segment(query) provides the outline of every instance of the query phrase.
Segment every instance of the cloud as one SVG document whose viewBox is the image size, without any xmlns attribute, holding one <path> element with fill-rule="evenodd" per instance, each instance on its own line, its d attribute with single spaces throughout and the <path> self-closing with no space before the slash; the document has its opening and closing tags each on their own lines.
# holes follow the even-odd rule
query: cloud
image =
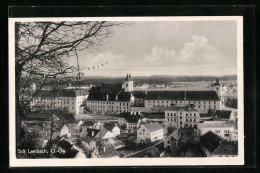
<svg viewBox="0 0 260 173">
<path fill-rule="evenodd" d="M 160 46 L 154 46 L 151 50 L 150 54 L 144 57 L 144 60 L 149 63 L 153 63 L 157 65 L 164 64 L 166 64 L 173 60 L 176 54 L 177 53 L 173 50 L 168 50 Z"/>
<path fill-rule="evenodd" d="M 206 37 L 204 36 L 199 36 L 195 35 L 193 36 L 192 37 L 192 41 L 190 42 L 185 43 L 184 46 L 180 52 L 179 52 L 177 61 L 179 62 L 186 63 L 184 62 L 197 63 L 204 63 L 211 62 L 217 60 L 216 58 L 218 58 L 218 53 L 213 47 L 208 44 L 208 41 Z"/>
<path fill-rule="evenodd" d="M 221 61 L 219 55 L 219 54 L 216 49 L 215 49 L 210 45 L 209 44 L 207 38 L 204 36 L 193 35 L 190 42 L 185 43 L 180 51 L 176 51 L 172 49 L 167 49 L 161 46 L 154 46 L 151 50 L 151 51 L 148 55 L 144 56 L 144 60 L 149 64 L 158 65 L 170 65 L 186 63 L 200 63 L 219 62 Z"/>
</svg>

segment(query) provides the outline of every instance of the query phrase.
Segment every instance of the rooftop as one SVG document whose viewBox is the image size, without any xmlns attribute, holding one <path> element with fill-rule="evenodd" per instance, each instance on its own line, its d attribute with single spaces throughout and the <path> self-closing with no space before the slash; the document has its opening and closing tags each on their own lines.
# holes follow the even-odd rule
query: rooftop
<svg viewBox="0 0 260 173">
<path fill-rule="evenodd" d="M 223 143 L 212 153 L 215 155 L 237 155 L 238 153 L 238 151 L 237 144 L 227 143 Z"/>
<path fill-rule="evenodd" d="M 156 130 L 164 129 L 163 126 L 158 123 L 150 123 L 152 124 L 148 124 L 142 125 L 145 127 L 151 132 L 158 131 Z"/>
<path fill-rule="evenodd" d="M 113 123 L 105 123 L 103 126 L 105 129 L 111 132 L 115 126 L 115 124 Z"/>
<path fill-rule="evenodd" d="M 115 149 L 112 145 L 109 145 L 105 147 L 105 152 L 100 153 L 100 155 L 102 158 L 106 158 L 117 157 L 118 155 L 118 154 Z"/>
<path fill-rule="evenodd" d="M 91 137 L 95 137 L 99 132 L 101 130 L 92 128 L 87 128 L 87 136 Z"/>
<path fill-rule="evenodd" d="M 148 91 L 146 96 L 145 99 L 148 100 L 188 100 L 201 101 L 199 100 L 206 101 L 218 101 L 220 100 L 216 92 L 214 91 Z"/>
<path fill-rule="evenodd" d="M 213 153 L 219 146 L 219 145 L 225 140 L 211 131 L 208 132 L 202 136 L 200 138 L 201 144 L 211 153 Z"/>
<path fill-rule="evenodd" d="M 77 90 L 69 90 L 65 89 L 59 90 L 55 89 L 57 90 L 42 90 L 36 93 L 36 98 L 37 96 L 40 97 L 72 97 L 88 95 L 90 93 L 86 90 L 79 89 Z"/>
<path fill-rule="evenodd" d="M 205 128 L 212 127 L 233 127 L 235 126 L 225 121 L 206 121 L 202 123 L 198 123 L 197 126 L 200 127 L 204 128 L 205 126 Z"/>
<path fill-rule="evenodd" d="M 185 105 L 187 106 L 175 106 L 167 108 L 166 111 L 168 110 L 175 111 L 180 111 L 183 110 L 181 111 L 192 112 L 190 111 L 195 112 L 193 111 L 199 112 L 197 111 L 199 110 L 194 107 L 190 105 Z"/>
<path fill-rule="evenodd" d="M 94 122 L 90 121 L 84 121 L 82 124 L 82 126 L 93 126 L 94 124 Z"/>
<path fill-rule="evenodd" d="M 132 94 L 133 94 L 135 98 L 140 98 L 144 99 L 146 95 L 146 92 L 144 91 L 133 91 Z"/>
<path fill-rule="evenodd" d="M 231 110 L 216 110 L 215 115 L 215 117 L 220 118 L 229 119 L 232 112 Z"/>
<path fill-rule="evenodd" d="M 90 101 L 126 101 L 130 101 L 132 94 L 131 92 L 122 92 L 122 86 L 119 84 L 103 84 L 100 86 L 96 87 L 92 87 L 90 91 L 89 96 L 87 100 Z"/>
<path fill-rule="evenodd" d="M 96 138 L 101 138 L 102 139 L 108 132 L 109 131 L 104 128 L 100 128 L 100 130 L 95 137 Z"/>
</svg>

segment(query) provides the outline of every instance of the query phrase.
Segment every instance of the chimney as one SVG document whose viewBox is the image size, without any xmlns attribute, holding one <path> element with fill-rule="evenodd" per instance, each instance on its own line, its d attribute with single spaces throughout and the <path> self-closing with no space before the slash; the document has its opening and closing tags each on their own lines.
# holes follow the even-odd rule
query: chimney
<svg viewBox="0 0 260 173">
<path fill-rule="evenodd" d="M 118 94 L 116 94 L 116 97 L 115 99 L 117 102 L 118 98 Z"/>
<path fill-rule="evenodd" d="M 130 115 L 133 115 L 133 111 L 134 113 L 133 109 L 130 113 Z"/>
<path fill-rule="evenodd" d="M 109 99 L 109 95 L 107 93 L 106 95 L 106 101 L 110 100 Z"/>
<path fill-rule="evenodd" d="M 133 115 L 136 115 L 136 111 L 134 111 Z"/>
</svg>

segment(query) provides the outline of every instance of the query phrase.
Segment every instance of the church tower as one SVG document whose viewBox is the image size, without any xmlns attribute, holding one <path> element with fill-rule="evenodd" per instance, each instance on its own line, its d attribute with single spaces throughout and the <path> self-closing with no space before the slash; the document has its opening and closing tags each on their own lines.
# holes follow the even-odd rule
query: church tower
<svg viewBox="0 0 260 173">
<path fill-rule="evenodd" d="M 122 87 L 123 88 L 125 92 L 132 92 L 134 90 L 133 85 L 133 81 L 131 75 L 132 74 L 127 74 L 127 75 L 123 84 Z"/>
<path fill-rule="evenodd" d="M 222 101 L 222 86 L 219 82 L 219 79 L 216 79 L 214 84 L 212 85 L 214 92 L 215 90 Z"/>
</svg>

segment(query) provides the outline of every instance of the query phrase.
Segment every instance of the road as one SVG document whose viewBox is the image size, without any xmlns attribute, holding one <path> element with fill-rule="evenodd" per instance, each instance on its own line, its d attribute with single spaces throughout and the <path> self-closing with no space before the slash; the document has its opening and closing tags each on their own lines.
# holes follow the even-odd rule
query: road
<svg viewBox="0 0 260 173">
<path fill-rule="evenodd" d="M 146 151 L 154 147 L 156 147 L 160 145 L 160 144 L 164 144 L 164 143 L 163 139 L 162 141 L 156 144 L 142 150 L 138 151 L 134 153 L 132 153 L 123 157 L 124 158 L 139 157 L 143 157 L 145 152 Z"/>
</svg>

